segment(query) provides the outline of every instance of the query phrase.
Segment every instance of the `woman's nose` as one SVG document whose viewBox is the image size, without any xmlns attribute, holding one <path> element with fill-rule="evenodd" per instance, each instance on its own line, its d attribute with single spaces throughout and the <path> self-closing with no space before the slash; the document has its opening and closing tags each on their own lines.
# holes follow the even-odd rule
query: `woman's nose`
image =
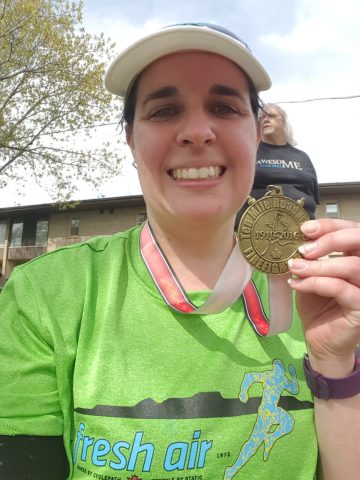
<svg viewBox="0 0 360 480">
<path fill-rule="evenodd" d="M 193 112 L 185 116 L 177 134 L 177 143 L 181 146 L 190 145 L 195 147 L 210 146 L 213 144 L 216 138 L 209 116 L 204 112 Z"/>
</svg>

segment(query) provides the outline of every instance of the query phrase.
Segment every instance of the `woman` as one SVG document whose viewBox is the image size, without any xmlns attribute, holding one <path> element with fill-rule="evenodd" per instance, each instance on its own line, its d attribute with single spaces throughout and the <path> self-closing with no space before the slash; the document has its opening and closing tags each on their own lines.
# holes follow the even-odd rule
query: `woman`
<svg viewBox="0 0 360 480">
<path fill-rule="evenodd" d="M 257 153 L 255 177 L 250 195 L 257 200 L 267 193 L 268 185 L 277 185 L 282 187 L 283 194 L 296 201 L 303 199 L 305 209 L 310 219 L 315 219 L 316 206 L 320 203 L 316 171 L 308 155 L 295 147 L 296 143 L 293 136 L 293 132 L 286 113 L 278 104 L 268 103 L 261 108 L 259 114 L 259 123 L 261 139 Z M 246 203 L 238 212 L 235 223 L 235 230 L 237 232 L 240 220 L 248 206 Z"/>
<path fill-rule="evenodd" d="M 240 297 L 220 312 L 212 302 L 212 313 L 203 313 L 202 307 L 234 251 L 238 251 L 233 234 L 234 216 L 251 189 L 258 141 L 257 116 L 257 91 L 271 86 L 268 76 L 243 43 L 226 30 L 203 24 L 171 26 L 134 44 L 113 62 L 104 81 L 111 92 L 125 97 L 124 113 L 127 139 L 136 163 L 146 203 L 149 223 L 110 238 L 94 239 L 38 258 L 15 271 L 0 298 L 3 338 L 0 349 L 2 383 L 8 386 L 0 392 L 2 447 L 8 454 L 0 470 L 18 479 L 29 444 L 36 459 L 34 478 L 64 478 L 64 470 L 49 466 L 48 455 L 61 462 L 63 440 L 70 467 L 68 478 L 135 479 L 185 478 L 198 479 L 242 478 L 313 479 L 316 469 L 318 440 L 320 452 L 319 466 L 326 480 L 338 478 L 356 479 L 360 468 L 356 446 L 359 441 L 359 374 L 354 370 L 356 345 L 360 337 L 359 255 L 360 251 L 360 230 L 355 223 L 326 219 L 304 224 L 302 228 L 310 240 L 302 246 L 304 260 L 292 260 L 290 286 L 296 290 L 303 328 L 295 315 L 290 331 L 269 338 L 258 336 L 252 328 Z M 357 387 L 340 399 L 314 399 L 306 385 L 303 368 L 304 343 L 302 327 L 307 341 L 309 378 L 314 370 L 327 377 L 334 377 L 332 387 L 346 384 L 351 374 Z M 257 271 L 251 278 L 267 309 L 267 277 Z M 316 260 L 334 250 L 346 252 L 347 256 L 329 260 Z M 223 293 L 234 288 L 230 281 Z M 317 439 L 312 415 L 315 411 Z"/>
<path fill-rule="evenodd" d="M 304 198 L 304 206 L 311 220 L 315 218 L 316 205 L 319 204 L 319 195 L 316 171 L 308 155 L 295 147 L 295 142 L 286 112 L 278 105 L 269 103 L 264 106 L 259 115 L 261 139 L 257 154 L 256 170 L 253 188 L 251 195 L 258 198 L 264 195 L 267 186 L 272 184 L 281 185 L 285 195 L 295 200 Z"/>
</svg>

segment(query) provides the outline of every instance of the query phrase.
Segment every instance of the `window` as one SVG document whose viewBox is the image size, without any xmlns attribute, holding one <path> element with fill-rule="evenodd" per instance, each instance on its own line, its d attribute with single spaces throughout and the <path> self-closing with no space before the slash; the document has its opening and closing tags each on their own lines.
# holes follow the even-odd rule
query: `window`
<svg viewBox="0 0 360 480">
<path fill-rule="evenodd" d="M 337 203 L 335 202 L 328 202 L 330 203 L 326 203 L 326 217 L 333 218 L 339 218 L 339 208 Z"/>
<path fill-rule="evenodd" d="M 48 237 L 48 220 L 38 220 L 36 224 L 36 233 L 35 246 L 45 246 L 47 245 Z"/>
<path fill-rule="evenodd" d="M 10 246 L 22 246 L 23 228 L 24 225 L 22 220 L 14 220 L 12 226 L 11 239 Z"/>
<path fill-rule="evenodd" d="M 7 223 L 6 220 L 4 220 L 0 219 L 0 246 L 2 246 L 5 244 L 6 232 L 6 227 Z"/>
<path fill-rule="evenodd" d="M 70 236 L 79 236 L 80 219 L 78 218 L 73 218 L 71 219 L 70 232 Z"/>
<path fill-rule="evenodd" d="M 137 224 L 139 225 L 144 223 L 147 219 L 147 213 L 145 212 L 141 212 L 137 214 Z"/>
</svg>

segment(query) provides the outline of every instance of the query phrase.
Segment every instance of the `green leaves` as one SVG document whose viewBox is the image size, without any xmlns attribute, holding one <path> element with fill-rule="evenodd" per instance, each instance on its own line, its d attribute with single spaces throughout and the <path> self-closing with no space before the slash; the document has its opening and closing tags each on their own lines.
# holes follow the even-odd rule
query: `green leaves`
<svg viewBox="0 0 360 480">
<path fill-rule="evenodd" d="M 97 36 L 88 34 L 82 26 L 82 3 L 59 0 L 0 0 L 0 186 L 4 186 L 9 181 L 26 182 L 30 176 L 43 186 L 50 185 L 53 200 L 65 200 L 71 197 L 78 181 L 82 180 L 95 186 L 119 172 L 121 161 L 117 145 L 107 143 L 108 139 L 97 132 L 96 143 L 89 141 L 95 134 L 94 125 L 104 124 L 116 121 L 122 106 L 113 100 L 103 87 L 104 66 L 112 56 L 113 45 L 101 35 Z"/>
</svg>

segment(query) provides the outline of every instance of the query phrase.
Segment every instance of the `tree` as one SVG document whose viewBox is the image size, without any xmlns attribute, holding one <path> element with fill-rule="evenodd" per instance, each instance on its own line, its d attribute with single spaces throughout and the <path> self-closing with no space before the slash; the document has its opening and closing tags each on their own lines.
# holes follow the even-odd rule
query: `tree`
<svg viewBox="0 0 360 480">
<path fill-rule="evenodd" d="M 121 160 L 120 150 L 97 136 L 97 145 L 91 145 L 95 125 L 102 125 L 113 121 L 120 106 L 106 92 L 103 86 L 104 67 L 112 56 L 114 45 L 102 35 L 97 36 L 87 33 L 82 24 L 82 2 L 59 0 L 0 0 L 0 188 L 14 181 L 21 186 L 31 177 L 40 185 L 51 190 L 53 198 L 59 200 L 69 199 L 80 179 L 95 186 L 119 172 Z"/>
</svg>

